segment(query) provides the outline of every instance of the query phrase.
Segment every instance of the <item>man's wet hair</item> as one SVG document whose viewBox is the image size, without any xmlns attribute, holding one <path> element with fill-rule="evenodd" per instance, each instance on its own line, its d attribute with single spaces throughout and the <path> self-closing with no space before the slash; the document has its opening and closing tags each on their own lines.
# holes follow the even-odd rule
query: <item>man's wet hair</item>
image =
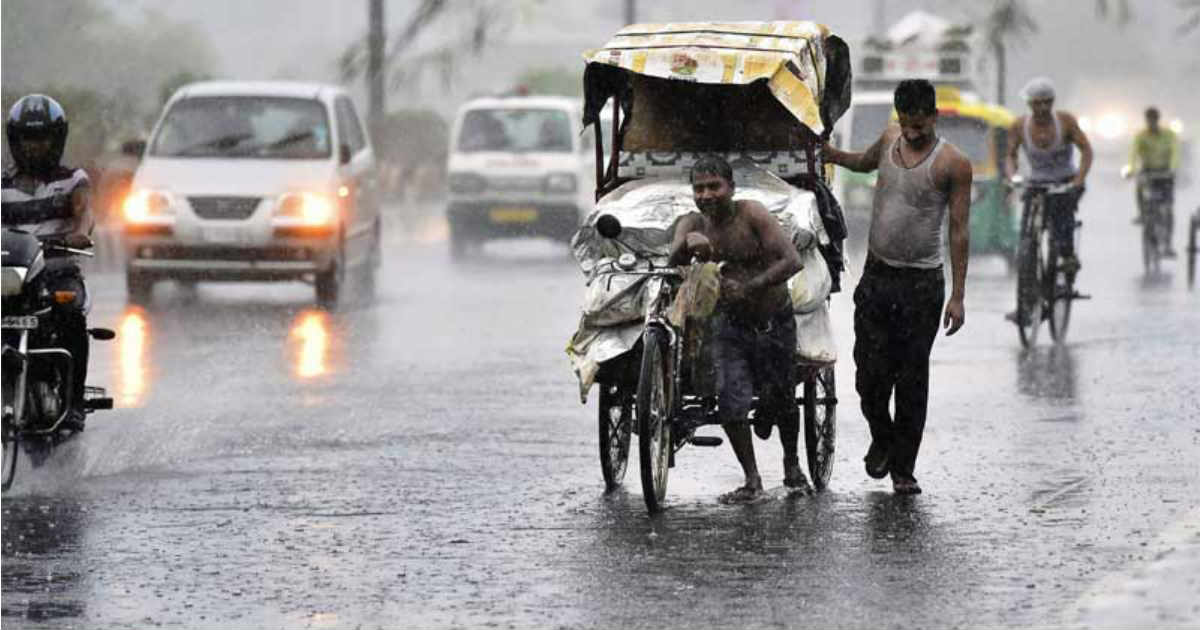
<svg viewBox="0 0 1200 630">
<path fill-rule="evenodd" d="M 689 183 L 694 183 L 695 179 L 697 175 L 715 175 L 723 178 L 732 186 L 734 182 L 733 177 L 733 171 L 731 166 L 723 157 L 713 154 L 705 154 L 696 161 L 690 170 L 689 175 Z"/>
<path fill-rule="evenodd" d="M 936 92 L 934 86 L 926 79 L 907 79 L 900 82 L 894 93 L 894 106 L 899 114 L 912 115 L 932 115 L 936 113 Z"/>
<path fill-rule="evenodd" d="M 1160 113 L 1157 108 L 1152 106 L 1145 110 L 1145 117 L 1150 118 L 1160 118 Z"/>
</svg>

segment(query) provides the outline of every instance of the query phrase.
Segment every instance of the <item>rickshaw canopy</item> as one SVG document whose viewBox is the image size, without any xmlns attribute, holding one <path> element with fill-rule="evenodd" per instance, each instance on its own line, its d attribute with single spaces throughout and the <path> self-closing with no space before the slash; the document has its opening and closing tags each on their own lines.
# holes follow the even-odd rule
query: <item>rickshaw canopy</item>
<svg viewBox="0 0 1200 630">
<path fill-rule="evenodd" d="M 604 47 L 585 51 L 585 124 L 595 123 L 605 102 L 612 96 L 625 96 L 635 89 L 636 77 L 673 81 L 675 88 L 689 85 L 752 86 L 761 81 L 774 99 L 795 120 L 816 134 L 826 133 L 850 105 L 851 72 L 848 46 L 824 25 L 806 21 L 634 24 L 621 29 Z M 745 118 L 755 112 L 727 111 L 731 118 Z M 627 108 L 629 99 L 624 99 L 621 108 Z"/>
</svg>

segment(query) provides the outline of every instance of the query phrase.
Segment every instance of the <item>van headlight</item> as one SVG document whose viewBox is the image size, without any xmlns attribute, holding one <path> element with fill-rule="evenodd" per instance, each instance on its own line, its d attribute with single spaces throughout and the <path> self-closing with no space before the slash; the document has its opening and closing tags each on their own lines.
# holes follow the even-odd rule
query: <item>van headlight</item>
<svg viewBox="0 0 1200 630">
<path fill-rule="evenodd" d="M 139 189 L 130 194 L 123 203 L 123 215 L 126 222 L 132 224 L 159 222 L 173 218 L 175 201 L 172 195 L 166 191 L 149 189 Z"/>
<path fill-rule="evenodd" d="M 572 173 L 567 173 L 552 173 L 546 176 L 544 187 L 546 192 L 555 193 L 569 193 L 574 192 L 577 188 L 577 183 L 576 176 Z"/>
<path fill-rule="evenodd" d="M 306 226 L 324 226 L 333 223 L 336 215 L 335 204 L 327 195 L 311 192 L 292 192 L 280 196 L 275 213 L 275 217 L 291 219 Z"/>
</svg>

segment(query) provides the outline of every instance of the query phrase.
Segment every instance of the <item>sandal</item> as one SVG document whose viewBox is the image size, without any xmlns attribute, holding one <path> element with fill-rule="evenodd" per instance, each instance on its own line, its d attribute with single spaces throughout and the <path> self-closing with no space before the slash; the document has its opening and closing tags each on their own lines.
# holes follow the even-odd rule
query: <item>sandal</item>
<svg viewBox="0 0 1200 630">
<path fill-rule="evenodd" d="M 718 501 L 723 504 L 730 505 L 747 504 L 754 503 L 761 500 L 767 496 L 761 487 L 742 486 L 730 492 L 720 495 Z"/>
<path fill-rule="evenodd" d="M 789 489 L 791 494 L 797 494 L 806 496 L 814 494 L 814 490 L 797 461 L 788 461 L 785 457 L 784 466 L 784 473 L 783 485 Z"/>
<path fill-rule="evenodd" d="M 915 479 L 895 479 L 893 482 L 893 490 L 896 495 L 913 495 L 920 494 L 922 491 Z"/>
</svg>

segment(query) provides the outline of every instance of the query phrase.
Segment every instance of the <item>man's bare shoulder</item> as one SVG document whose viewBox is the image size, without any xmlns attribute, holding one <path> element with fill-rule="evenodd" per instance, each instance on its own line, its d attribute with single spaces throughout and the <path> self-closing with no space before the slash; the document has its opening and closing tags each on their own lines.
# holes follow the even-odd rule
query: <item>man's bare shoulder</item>
<svg viewBox="0 0 1200 630">
<path fill-rule="evenodd" d="M 944 150 L 939 154 L 933 166 L 936 173 L 947 180 L 951 180 L 957 177 L 961 177 L 965 174 L 969 179 L 972 175 L 972 165 L 968 157 L 954 144 L 946 142 Z"/>
<path fill-rule="evenodd" d="M 757 200 L 747 199 L 737 200 L 739 213 L 748 221 L 757 225 L 761 225 L 772 219 L 769 211 L 764 204 Z"/>
</svg>

